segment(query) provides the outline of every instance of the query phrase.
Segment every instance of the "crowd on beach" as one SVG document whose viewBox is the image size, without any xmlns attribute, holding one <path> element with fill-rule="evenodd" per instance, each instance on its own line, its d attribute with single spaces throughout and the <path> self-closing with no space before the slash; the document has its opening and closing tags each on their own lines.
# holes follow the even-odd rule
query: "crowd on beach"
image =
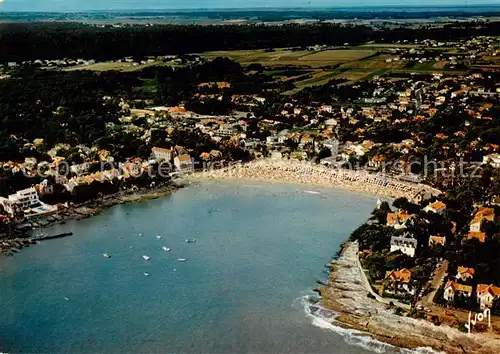
<svg viewBox="0 0 500 354">
<path fill-rule="evenodd" d="M 252 162 L 244 165 L 236 165 L 217 170 L 206 171 L 200 174 L 203 177 L 217 179 L 229 178 L 236 179 L 243 179 L 277 181 L 295 183 L 312 184 L 344 188 L 355 191 L 383 196 L 391 198 L 406 197 L 410 196 L 414 197 L 423 192 L 432 195 L 436 195 L 441 194 L 441 192 L 423 184 L 413 183 L 401 180 L 381 174 L 374 174 L 364 171 L 358 171 L 334 168 L 297 160 L 279 161 L 263 159 Z"/>
</svg>

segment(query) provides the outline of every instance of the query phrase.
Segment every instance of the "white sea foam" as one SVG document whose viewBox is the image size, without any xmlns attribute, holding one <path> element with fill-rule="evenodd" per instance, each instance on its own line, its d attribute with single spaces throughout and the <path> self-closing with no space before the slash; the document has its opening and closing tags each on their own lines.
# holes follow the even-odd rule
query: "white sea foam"
<svg viewBox="0 0 500 354">
<path fill-rule="evenodd" d="M 413 349 L 407 349 L 399 348 L 389 344 L 380 341 L 374 338 L 367 333 L 359 330 L 348 329 L 332 324 L 332 321 L 339 315 L 333 311 L 327 309 L 318 304 L 315 304 L 310 301 L 311 295 L 307 295 L 302 297 L 300 301 L 307 315 L 312 318 L 312 324 L 317 327 L 330 330 L 342 336 L 346 343 L 361 347 L 371 352 L 380 353 L 436 354 L 440 354 L 441 352 L 436 351 L 431 348 L 425 347 L 421 347 Z"/>
<path fill-rule="evenodd" d="M 244 184 L 243 187 L 257 188 L 261 188 L 265 187 L 263 185 L 251 184 Z"/>
<path fill-rule="evenodd" d="M 304 193 L 313 194 L 320 194 L 320 192 L 308 190 L 303 190 Z"/>
</svg>

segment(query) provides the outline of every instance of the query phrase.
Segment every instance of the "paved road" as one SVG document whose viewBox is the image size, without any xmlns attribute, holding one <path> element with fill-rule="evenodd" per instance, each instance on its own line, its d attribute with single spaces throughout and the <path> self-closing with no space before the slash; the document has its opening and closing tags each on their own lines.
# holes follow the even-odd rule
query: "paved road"
<svg viewBox="0 0 500 354">
<path fill-rule="evenodd" d="M 446 274 L 448 267 L 448 261 L 443 261 L 438 267 L 435 274 L 430 286 L 431 286 L 432 291 L 423 297 L 419 302 L 422 306 L 427 306 L 433 304 L 433 300 L 435 295 L 441 284 L 442 279 L 445 274 Z"/>
<path fill-rule="evenodd" d="M 359 260 L 358 251 L 358 244 L 356 240 L 355 244 L 356 254 L 356 263 L 359 269 L 362 276 L 363 283 L 366 289 L 370 294 L 374 296 L 377 301 L 388 305 L 392 302 L 395 306 L 403 308 L 409 310 L 411 307 L 411 305 L 400 302 L 395 299 L 388 298 L 384 298 L 375 293 L 372 288 L 367 278 L 363 268 Z"/>
</svg>

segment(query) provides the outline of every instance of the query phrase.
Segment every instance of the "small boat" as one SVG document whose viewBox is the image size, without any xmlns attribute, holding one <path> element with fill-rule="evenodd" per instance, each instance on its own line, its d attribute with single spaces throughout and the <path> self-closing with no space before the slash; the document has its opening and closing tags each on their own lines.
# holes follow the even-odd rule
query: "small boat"
<svg viewBox="0 0 500 354">
<path fill-rule="evenodd" d="M 186 239 L 185 242 L 188 243 L 194 243 L 198 240 L 194 239 Z"/>
<path fill-rule="evenodd" d="M 180 262 L 184 262 L 188 259 L 181 258 L 178 258 L 178 261 Z"/>
<path fill-rule="evenodd" d="M 146 276 L 149 276 L 149 273 L 145 273 L 147 272 L 143 273 L 145 277 Z"/>
<path fill-rule="evenodd" d="M 141 233 L 139 233 L 138 236 L 142 237 L 144 235 Z"/>
<path fill-rule="evenodd" d="M 167 247 L 163 246 L 165 247 L 162 247 L 163 250 L 167 252 L 169 252 L 171 249 Z"/>
<path fill-rule="evenodd" d="M 151 260 L 150 259 L 150 257 L 146 255 L 143 255 L 142 258 L 147 261 Z"/>
<path fill-rule="evenodd" d="M 71 300 L 67 297 L 63 298 L 67 301 Z"/>
<path fill-rule="evenodd" d="M 157 239 L 161 239 L 163 237 L 161 235 L 157 235 L 156 237 Z"/>
<path fill-rule="evenodd" d="M 111 255 L 110 254 L 104 253 L 103 256 L 105 258 L 111 258 Z"/>
</svg>

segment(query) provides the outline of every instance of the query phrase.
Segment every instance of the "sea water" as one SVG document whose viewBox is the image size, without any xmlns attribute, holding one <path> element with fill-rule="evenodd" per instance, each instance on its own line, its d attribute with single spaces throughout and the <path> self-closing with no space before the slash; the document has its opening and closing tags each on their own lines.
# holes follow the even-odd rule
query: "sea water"
<svg viewBox="0 0 500 354">
<path fill-rule="evenodd" d="M 95 217 L 53 226 L 43 231 L 51 234 L 72 231 L 74 236 L 42 242 L 11 257 L 0 258 L 0 352 L 231 352 L 358 353 L 393 350 L 368 338 L 333 326 L 320 316 L 312 316 L 305 298 L 310 295 L 317 279 L 326 279 L 325 268 L 352 231 L 364 221 L 377 203 L 374 198 L 335 189 L 305 188 L 293 185 L 226 182 L 192 185 L 167 197 L 135 204 L 115 206 Z M 196 243 L 187 243 L 185 239 L 196 239 Z M 143 255 L 150 256 L 149 262 L 143 259 Z M 111 258 L 102 257 L 104 253 L 110 254 Z M 161 247 L 171 248 L 169 253 Z"/>
</svg>

